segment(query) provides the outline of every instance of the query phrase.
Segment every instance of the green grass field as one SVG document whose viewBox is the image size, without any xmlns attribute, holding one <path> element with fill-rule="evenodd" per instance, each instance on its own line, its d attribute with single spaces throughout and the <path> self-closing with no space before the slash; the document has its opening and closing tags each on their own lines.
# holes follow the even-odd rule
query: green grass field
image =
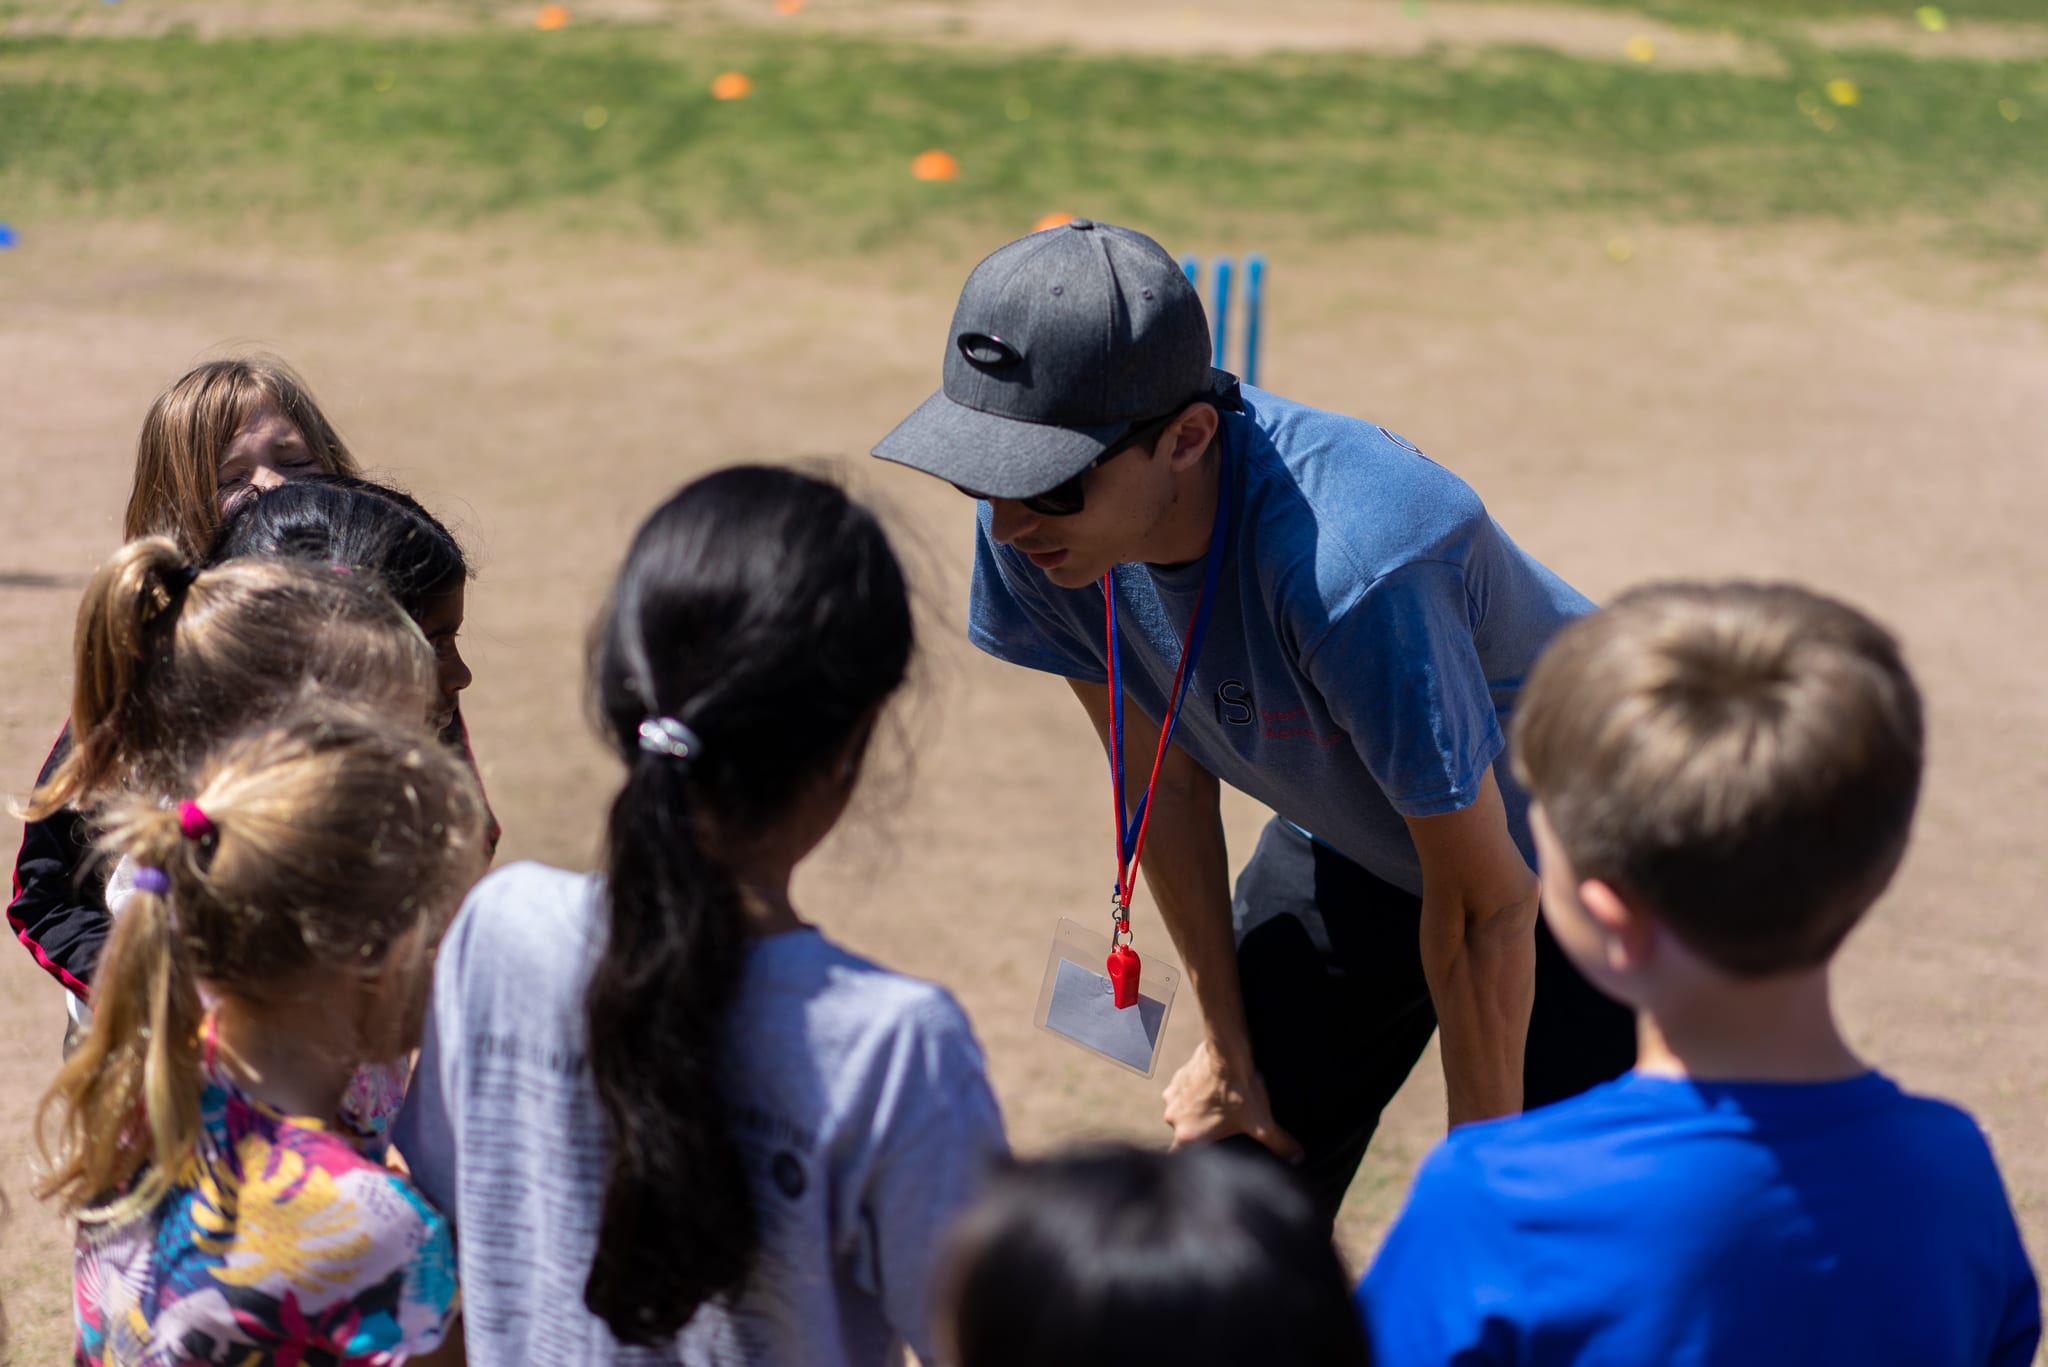
<svg viewBox="0 0 2048 1367">
<path fill-rule="evenodd" d="M 751 30 L 678 37 L 664 30 L 588 27 L 557 33 L 494 30 L 397 39 L 325 34 L 216 41 L 34 38 L 0 46 L 0 217 L 18 224 L 103 216 L 279 221 L 351 237 L 533 212 L 566 229 L 603 226 L 686 235 L 717 222 L 761 230 L 790 246 L 867 245 L 959 229 L 985 234 L 1060 209 L 1145 221 L 1168 231 L 1188 225 L 1338 236 L 1577 212 L 1740 223 L 1800 219 L 1925 223 L 1964 247 L 2035 251 L 2048 239 L 2048 62 L 1991 63 L 1783 46 L 1783 73 L 1682 70 L 1513 50 L 1462 59 L 1333 54 L 1237 62 L 977 53 Z M 911 157 L 932 146 L 959 157 L 958 180 L 923 184 L 909 175 Z M 751 98 L 715 102 L 707 87 L 726 68 L 752 76 Z M 1829 97 L 1828 82 L 1855 82 L 1853 107 Z"/>
</svg>

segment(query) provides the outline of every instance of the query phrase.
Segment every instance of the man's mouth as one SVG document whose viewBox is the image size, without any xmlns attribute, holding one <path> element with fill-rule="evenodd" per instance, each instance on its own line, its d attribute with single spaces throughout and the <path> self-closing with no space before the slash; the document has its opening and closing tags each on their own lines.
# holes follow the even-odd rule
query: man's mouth
<svg viewBox="0 0 2048 1367">
<path fill-rule="evenodd" d="M 1057 567 L 1067 559 L 1069 553 L 1065 548 L 1045 552 L 1025 551 L 1026 556 L 1034 566 L 1042 570 L 1049 570 Z"/>
</svg>

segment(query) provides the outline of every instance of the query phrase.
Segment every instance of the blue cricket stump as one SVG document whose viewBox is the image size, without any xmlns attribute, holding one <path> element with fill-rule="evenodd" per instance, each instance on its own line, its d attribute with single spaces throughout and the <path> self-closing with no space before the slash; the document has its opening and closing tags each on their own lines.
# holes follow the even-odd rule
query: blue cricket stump
<svg viewBox="0 0 2048 1367">
<path fill-rule="evenodd" d="M 1242 363 L 1237 372 L 1246 384 L 1258 384 L 1262 321 L 1264 261 L 1262 255 L 1249 255 L 1244 260 L 1244 304 L 1245 320 L 1242 331 Z M 1219 256 L 1211 262 L 1211 295 L 1210 316 L 1214 345 L 1213 365 L 1229 370 L 1229 343 L 1231 331 L 1234 266 L 1231 257 Z M 1180 265 L 1190 284 L 1200 289 L 1201 259 L 1194 256 L 1181 257 Z"/>
</svg>

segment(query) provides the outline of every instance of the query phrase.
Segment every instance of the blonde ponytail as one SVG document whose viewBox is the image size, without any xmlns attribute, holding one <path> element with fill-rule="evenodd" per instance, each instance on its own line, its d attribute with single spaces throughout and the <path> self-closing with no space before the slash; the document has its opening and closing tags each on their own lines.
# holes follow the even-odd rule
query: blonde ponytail
<svg viewBox="0 0 2048 1367">
<path fill-rule="evenodd" d="M 158 649 L 160 635 L 173 626 L 195 584 L 195 573 L 171 539 L 156 535 L 128 543 L 107 560 L 94 575 L 80 604 L 74 638 L 74 686 L 71 712 L 72 748 L 50 780 L 37 789 L 26 812 L 27 820 L 42 820 L 63 807 L 81 805 L 82 799 L 121 778 L 127 715 L 147 687 L 151 664 L 169 652 Z"/>
<path fill-rule="evenodd" d="M 145 868 L 163 871 L 171 885 L 167 892 L 138 885 L 99 961 L 93 1023 L 82 1045 L 65 1064 L 38 1107 L 36 1130 L 48 1169 L 36 1192 L 89 1220 L 118 1219 L 156 1204 L 196 1142 L 199 1125 L 201 1007 L 192 957 L 176 915 L 177 886 L 189 883 L 195 868 L 194 849 L 183 839 L 176 814 L 153 805 L 132 807 L 112 837 Z M 46 1133 L 54 1109 L 59 1135 L 53 1160 Z"/>
<path fill-rule="evenodd" d="M 358 708 L 326 705 L 232 741 L 204 763 L 186 803 L 175 809 L 142 794 L 128 795 L 102 810 L 104 855 L 131 858 L 144 873 L 99 962 L 92 1029 L 41 1102 L 35 1127 L 49 1172 L 37 1190 L 87 1220 L 117 1220 L 152 1206 L 176 1177 L 199 1136 L 201 980 L 221 996 L 264 1002 L 315 989 L 324 975 L 345 972 L 388 976 L 403 1006 L 359 1039 L 360 1059 L 393 1056 L 413 1047 L 432 951 L 462 895 L 484 866 L 484 805 L 469 767 L 428 733 L 423 720 L 404 723 Z"/>
</svg>

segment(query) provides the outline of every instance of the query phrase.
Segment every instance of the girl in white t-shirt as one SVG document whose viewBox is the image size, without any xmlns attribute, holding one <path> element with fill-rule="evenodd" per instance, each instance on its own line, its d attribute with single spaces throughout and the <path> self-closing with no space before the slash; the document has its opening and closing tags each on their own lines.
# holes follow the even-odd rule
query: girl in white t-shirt
<svg viewBox="0 0 2048 1367">
<path fill-rule="evenodd" d="M 943 990 L 884 970 L 828 942 L 790 902 L 791 874 L 844 813 L 879 715 L 904 678 L 913 650 L 912 616 L 900 567 L 875 518 L 834 486 L 788 470 L 743 466 L 683 488 L 639 530 L 595 637 L 593 692 L 603 737 L 627 767 L 610 812 L 601 876 L 515 864 L 478 884 L 445 942 L 414 1088 L 394 1134 L 419 1184 L 457 1223 L 469 1360 L 475 1364 L 665 1363 L 893 1364 L 904 1340 L 930 1361 L 929 1288 L 941 1235 L 1006 1146 L 978 1047 L 960 1009 Z"/>
</svg>

